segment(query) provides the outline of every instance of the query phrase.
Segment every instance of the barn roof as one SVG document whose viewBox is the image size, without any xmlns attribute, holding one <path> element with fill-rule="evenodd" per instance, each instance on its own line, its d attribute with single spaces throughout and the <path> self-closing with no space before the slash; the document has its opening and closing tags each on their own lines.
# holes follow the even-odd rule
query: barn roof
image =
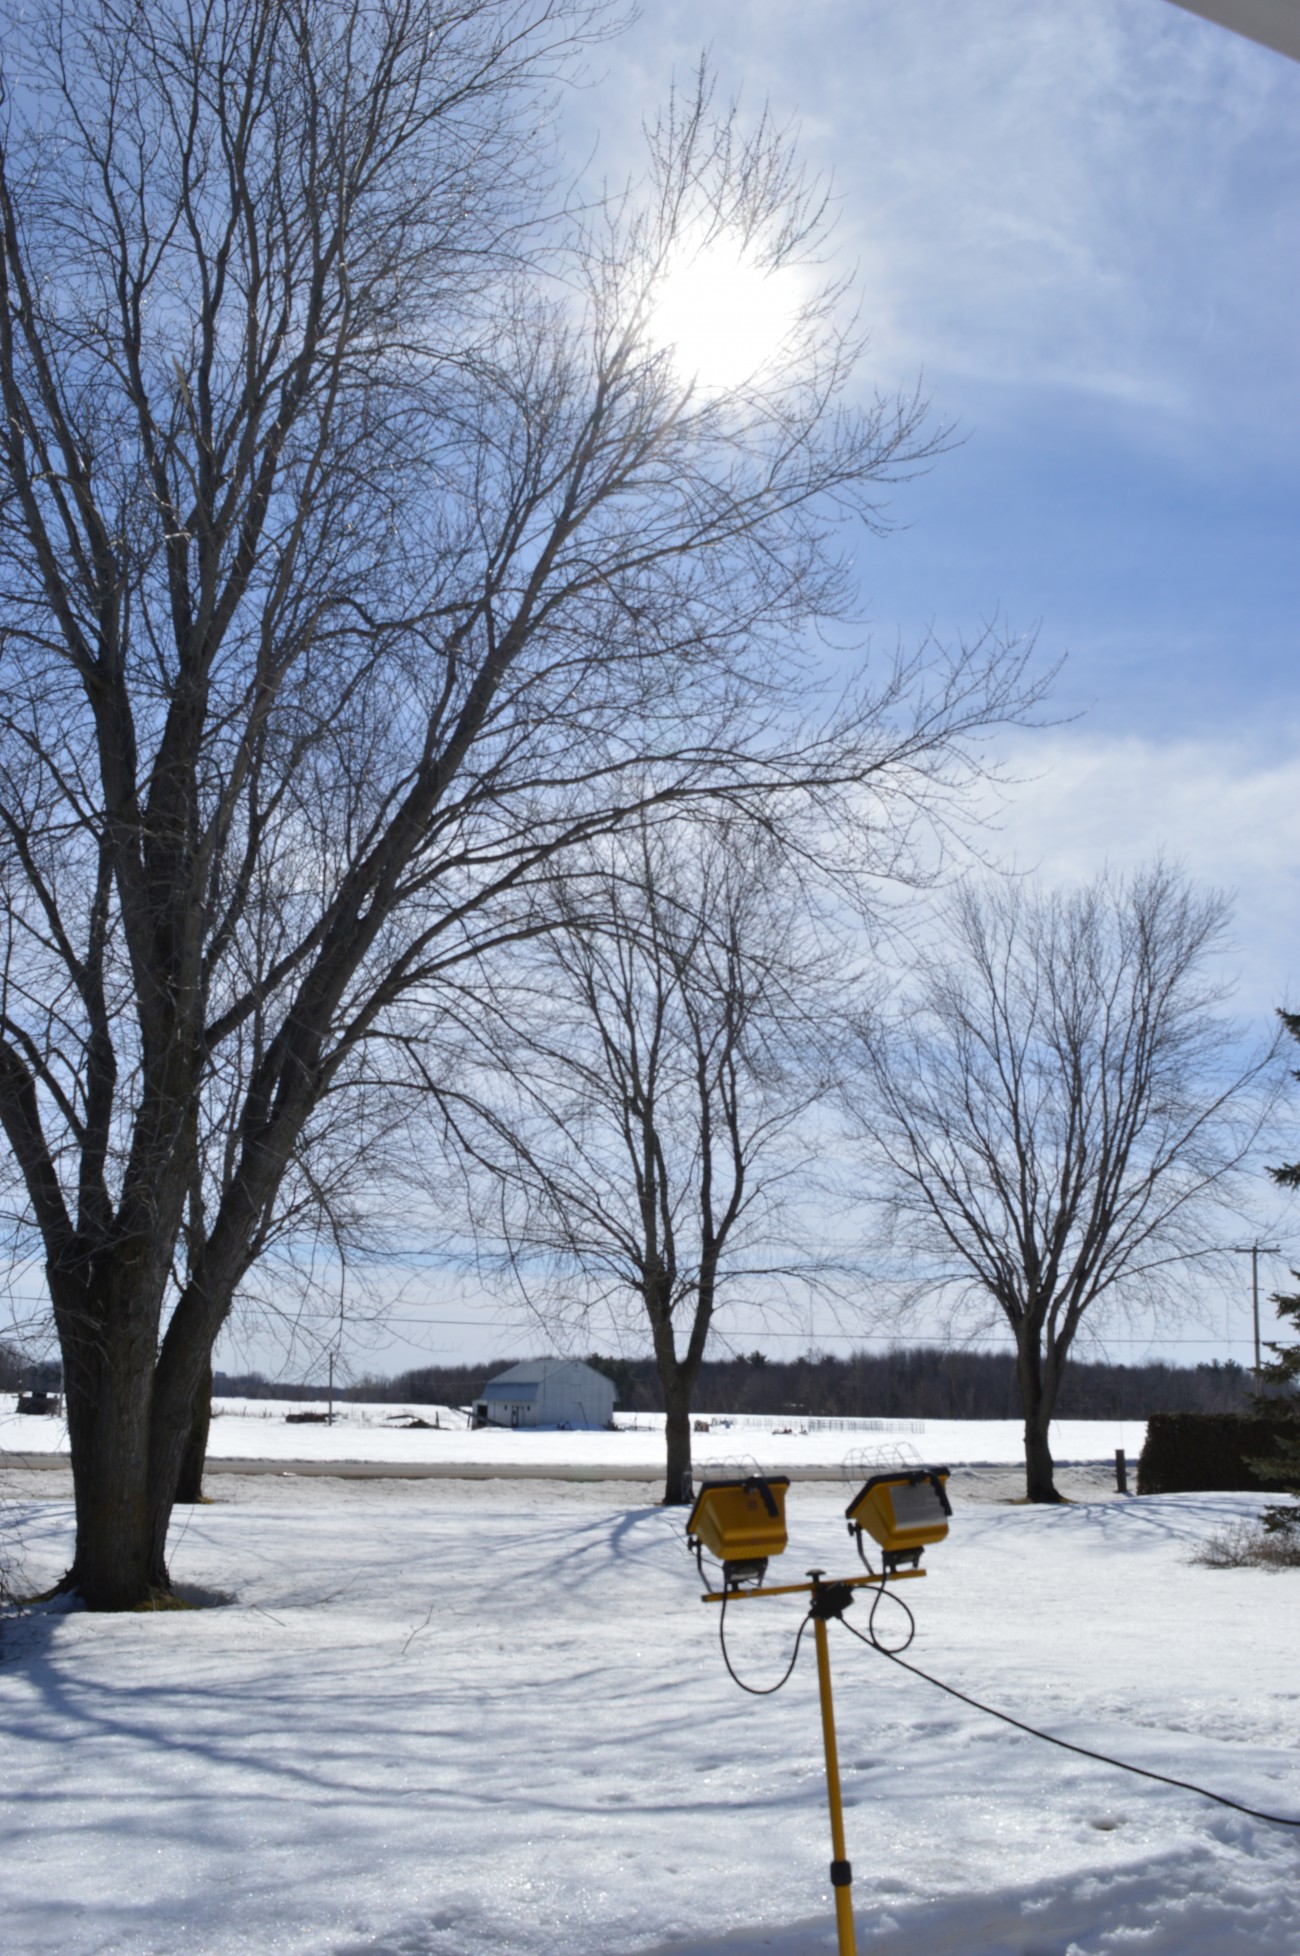
<svg viewBox="0 0 1300 1956">
<path fill-rule="evenodd" d="M 558 1372 L 578 1370 L 595 1378 L 604 1378 L 603 1374 L 581 1360 L 565 1359 L 546 1360 L 521 1362 L 494 1376 L 485 1389 L 485 1393 L 504 1386 L 514 1387 L 531 1386 L 535 1388 Z"/>
</svg>

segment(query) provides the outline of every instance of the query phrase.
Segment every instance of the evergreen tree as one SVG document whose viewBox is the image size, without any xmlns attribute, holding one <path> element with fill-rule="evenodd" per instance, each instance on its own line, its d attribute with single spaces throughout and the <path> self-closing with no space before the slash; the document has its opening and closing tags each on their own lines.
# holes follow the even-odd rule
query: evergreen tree
<svg viewBox="0 0 1300 1956">
<path fill-rule="evenodd" d="M 1300 1496 L 1300 1343 L 1270 1342 L 1269 1349 L 1274 1355 L 1273 1362 L 1260 1370 L 1263 1389 L 1256 1401 L 1257 1408 L 1280 1422 L 1281 1429 L 1277 1442 L 1267 1461 L 1258 1463 L 1274 1479 L 1282 1481 L 1289 1492 Z M 1261 1518 L 1268 1532 L 1284 1532 L 1300 1538 L 1300 1507 L 1279 1506 L 1266 1509 Z M 1290 1320 L 1292 1328 L 1300 1333 L 1300 1293 L 1272 1295 L 1279 1319 Z M 1282 1188 L 1300 1189 L 1300 1161 L 1268 1169 L 1274 1181 Z M 1279 1012 L 1287 1033 L 1300 1043 L 1300 1013 Z M 1300 1282 L 1300 1271 L 1292 1270 L 1292 1276 Z"/>
</svg>

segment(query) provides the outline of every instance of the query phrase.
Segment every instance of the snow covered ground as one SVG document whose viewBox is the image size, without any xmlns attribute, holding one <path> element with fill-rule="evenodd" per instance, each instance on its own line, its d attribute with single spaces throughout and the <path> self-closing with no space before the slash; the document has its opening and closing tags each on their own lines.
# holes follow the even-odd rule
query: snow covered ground
<svg viewBox="0 0 1300 1956">
<path fill-rule="evenodd" d="M 515 1472 L 532 1469 L 583 1474 L 655 1475 L 663 1471 L 663 1415 L 619 1416 L 613 1432 L 513 1431 L 507 1428 L 466 1429 L 463 1416 L 453 1409 L 402 1405 L 338 1405 L 334 1425 L 289 1422 L 285 1415 L 314 1409 L 296 1401 L 216 1400 L 208 1454 L 214 1460 L 372 1462 L 418 1470 L 427 1467 Z M 739 1455 L 755 1456 L 768 1471 L 837 1470 L 847 1451 L 905 1441 L 942 1464 L 1013 1464 L 1023 1459 L 1023 1429 L 1018 1421 L 871 1420 L 809 1423 L 785 1418 L 728 1421 L 703 1413 L 709 1431 L 692 1436 L 696 1465 Z M 1145 1436 L 1144 1421 L 1059 1421 L 1052 1428 L 1053 1455 L 1060 1462 L 1110 1461 L 1119 1446 L 1135 1461 Z M 67 1452 L 66 1426 L 62 1418 L 17 1416 L 10 1397 L 0 1400 L 0 1454 Z M 400 1422 L 414 1418 L 443 1424 L 405 1427 Z"/>
<path fill-rule="evenodd" d="M 654 1506 L 651 1484 L 219 1476 L 214 1505 L 179 1511 L 170 1554 L 176 1578 L 210 1606 L 183 1614 L 119 1617 L 40 1612 L 0 1625 L 0 1946 L 14 1956 L 563 1956 L 815 1956 L 835 1950 L 812 1640 L 786 1689 L 768 1700 L 744 1696 L 727 1678 L 676 1513 Z M 1288 1832 L 1039 1745 L 904 1675 L 833 1624 L 831 1638 L 860 1950 L 867 1956 L 1277 1956 L 1300 1951 L 1300 1838 Z M 1294 1654 L 1300 1575 L 1191 1566 L 1188 1552 L 1210 1529 L 1253 1508 L 1251 1497 L 1100 1498 L 1046 1511 L 970 1499 L 988 1480 L 958 1473 L 953 1534 L 929 1555 L 929 1579 L 906 1586 L 920 1625 L 909 1657 L 954 1684 L 1074 1740 L 1213 1787 L 1254 1806 L 1300 1815 L 1300 1687 Z M 0 1474 L 0 1503 L 33 1588 L 65 1567 L 72 1530 L 65 1471 L 22 1472 Z M 841 1489 L 823 1482 L 792 1487 L 784 1573 L 851 1570 Z M 783 1667 L 800 1613 L 797 1601 L 736 1606 L 728 1637 L 741 1674 L 767 1682 Z"/>
</svg>

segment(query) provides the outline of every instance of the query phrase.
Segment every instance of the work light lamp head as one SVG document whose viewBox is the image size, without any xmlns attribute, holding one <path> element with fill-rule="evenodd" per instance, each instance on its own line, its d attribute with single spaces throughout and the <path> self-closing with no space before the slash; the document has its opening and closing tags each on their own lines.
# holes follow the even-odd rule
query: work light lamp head
<svg viewBox="0 0 1300 1956">
<path fill-rule="evenodd" d="M 783 1553 L 787 1545 L 784 1498 L 790 1482 L 786 1476 L 768 1476 L 757 1473 L 706 1482 L 700 1489 L 687 1523 L 687 1541 L 699 1559 L 704 1549 L 723 1565 L 724 1581 L 729 1588 L 746 1581 L 761 1581 L 770 1558 Z"/>
<path fill-rule="evenodd" d="M 846 1509 L 849 1528 L 864 1562 L 863 1535 L 867 1535 L 880 1546 L 886 1574 L 906 1564 L 918 1567 L 924 1548 L 945 1539 L 952 1510 L 945 1490 L 950 1471 L 945 1467 L 896 1468 L 871 1474 Z"/>
</svg>

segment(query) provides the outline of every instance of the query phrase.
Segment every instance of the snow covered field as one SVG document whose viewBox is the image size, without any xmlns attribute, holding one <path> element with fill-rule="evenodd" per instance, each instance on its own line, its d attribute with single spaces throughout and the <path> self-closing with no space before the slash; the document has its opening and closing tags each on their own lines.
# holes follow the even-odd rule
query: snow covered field
<svg viewBox="0 0 1300 1956">
<path fill-rule="evenodd" d="M 214 1506 L 179 1511 L 171 1551 L 175 1577 L 211 1606 L 185 1614 L 121 1617 L 39 1613 L 0 1625 L 0 1947 L 15 1956 L 651 1956 L 811 1956 L 834 1950 L 823 1778 L 811 1638 L 787 1689 L 766 1701 L 743 1696 L 722 1670 L 715 1609 L 701 1605 L 679 1513 L 655 1507 L 650 1484 L 219 1476 Z M 1275 1956 L 1300 1950 L 1298 1835 L 1038 1745 L 902 1674 L 833 1624 L 831 1640 L 861 1951 L 880 1956 Z M 1300 1687 L 1294 1654 L 1300 1574 L 1192 1567 L 1188 1550 L 1251 1497 L 1100 1498 L 1049 1511 L 971 1499 L 988 1480 L 957 1474 L 953 1533 L 908 1590 L 920 1627 L 909 1657 L 964 1689 L 1070 1738 L 1279 1812 L 1300 1814 Z M 65 1472 L 0 1474 L 0 1500 L 33 1588 L 65 1567 L 71 1538 Z M 851 1570 L 841 1488 L 822 1482 L 791 1488 L 786 1572 Z M 737 1606 L 728 1627 L 734 1662 L 759 1683 L 779 1674 L 800 1616 L 797 1601 Z"/>
<path fill-rule="evenodd" d="M 652 1477 L 664 1470 L 663 1415 L 617 1416 L 617 1431 L 514 1431 L 497 1427 L 468 1431 L 459 1412 L 427 1406 L 338 1405 L 334 1425 L 288 1422 L 285 1415 L 313 1409 L 295 1401 L 217 1400 L 210 1434 L 209 1457 L 214 1460 L 372 1462 L 416 1470 L 433 1467 L 517 1472 L 523 1470 Z M 837 1470 L 847 1451 L 904 1440 L 942 1464 L 1013 1464 L 1023 1460 L 1023 1432 L 1019 1421 L 925 1421 L 893 1420 L 809 1423 L 782 1417 L 728 1422 L 703 1414 L 710 1430 L 692 1437 L 695 1464 L 741 1455 L 756 1456 L 768 1471 Z M 1053 1453 L 1059 1462 L 1109 1462 L 1121 1445 L 1135 1462 L 1145 1436 L 1144 1421 L 1060 1421 L 1052 1427 Z M 0 1404 L 0 1454 L 67 1452 L 67 1432 L 63 1419 L 18 1417 L 8 1396 Z M 443 1421 L 442 1426 L 403 1427 L 401 1420 Z"/>
</svg>

